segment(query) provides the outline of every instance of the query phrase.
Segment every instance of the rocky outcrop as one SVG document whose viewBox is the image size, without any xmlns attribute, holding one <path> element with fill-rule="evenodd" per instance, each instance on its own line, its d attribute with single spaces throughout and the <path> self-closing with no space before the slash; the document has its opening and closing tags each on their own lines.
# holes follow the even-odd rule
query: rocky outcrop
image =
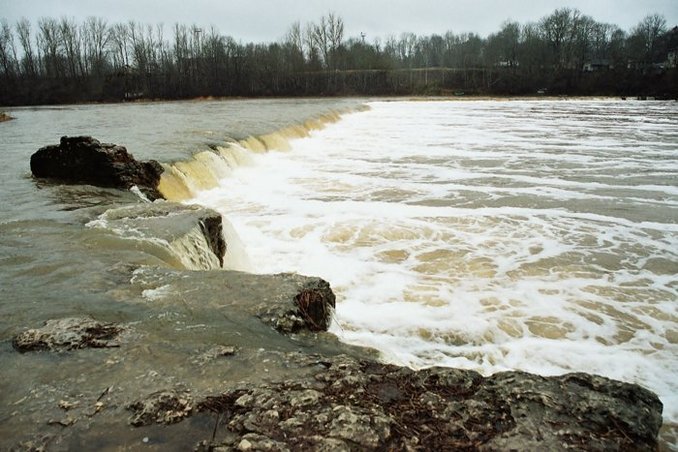
<svg viewBox="0 0 678 452">
<path fill-rule="evenodd" d="M 217 215 L 209 215 L 201 219 L 200 225 L 208 245 L 218 259 L 221 267 L 223 267 L 223 260 L 227 249 L 227 245 L 224 239 L 223 232 L 223 219 L 218 213 L 214 212 Z"/>
<path fill-rule="evenodd" d="M 156 160 L 138 161 L 122 146 L 103 143 L 89 136 L 68 137 L 63 136 L 59 145 L 44 146 L 31 156 L 30 166 L 34 176 L 40 178 L 52 178 L 72 183 L 80 183 L 98 186 L 127 189 L 136 186 L 151 199 L 163 198 L 157 188 L 163 168 Z"/>
<path fill-rule="evenodd" d="M 110 323 L 102 323 L 87 317 L 75 317 L 51 320 L 47 320 L 42 328 L 27 330 L 14 337 L 12 343 L 15 349 L 21 352 L 41 350 L 49 350 L 53 351 L 89 348 L 103 348 L 119 346 L 119 335 L 124 330 L 120 326 Z"/>
<path fill-rule="evenodd" d="M 294 333 L 304 330 L 315 332 L 322 331 L 328 331 L 336 303 L 336 298 L 327 281 L 319 278 L 308 278 L 297 290 L 295 295 L 279 302 L 263 306 L 258 314 L 260 318 L 282 333 Z M 286 277 L 285 273 L 279 277 Z"/>
<path fill-rule="evenodd" d="M 662 419 L 662 405 L 656 395 L 638 386 L 585 374 L 571 374 L 555 377 L 542 377 L 522 372 L 503 372 L 486 378 L 473 371 L 443 368 L 434 368 L 417 371 L 370 361 L 358 361 L 345 356 L 308 362 L 317 370 L 310 378 L 277 382 L 228 391 L 198 403 L 197 411 L 216 413 L 224 419 L 227 441 L 217 444 L 201 443 L 198 450 L 213 450 L 217 447 L 240 450 L 498 450 L 655 450 Z"/>
<path fill-rule="evenodd" d="M 0 122 L 3 122 L 8 121 L 14 119 L 13 117 L 3 112 L 0 112 Z"/>
</svg>

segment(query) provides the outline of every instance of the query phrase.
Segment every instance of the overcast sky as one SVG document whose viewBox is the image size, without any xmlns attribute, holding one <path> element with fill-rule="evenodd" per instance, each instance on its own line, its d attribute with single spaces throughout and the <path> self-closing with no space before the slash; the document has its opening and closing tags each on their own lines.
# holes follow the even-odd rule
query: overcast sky
<svg viewBox="0 0 678 452">
<path fill-rule="evenodd" d="M 344 19 L 346 37 L 356 37 L 362 32 L 366 32 L 368 41 L 407 31 L 425 35 L 448 32 L 475 32 L 484 36 L 498 30 L 502 22 L 509 19 L 524 23 L 537 20 L 558 8 L 567 6 L 577 9 L 599 21 L 615 24 L 626 30 L 630 29 L 649 13 L 662 13 L 671 27 L 678 25 L 678 0 L 157 0 L 0 0 L 0 16 L 12 23 L 23 16 L 35 22 L 41 17 L 74 17 L 79 21 L 88 16 L 104 17 L 110 22 L 134 20 L 139 22 L 153 24 L 164 23 L 168 29 L 175 22 L 203 27 L 215 26 L 221 33 L 247 42 L 276 41 L 284 36 L 290 24 L 297 20 L 303 23 L 316 20 L 329 12 L 334 12 Z"/>
</svg>

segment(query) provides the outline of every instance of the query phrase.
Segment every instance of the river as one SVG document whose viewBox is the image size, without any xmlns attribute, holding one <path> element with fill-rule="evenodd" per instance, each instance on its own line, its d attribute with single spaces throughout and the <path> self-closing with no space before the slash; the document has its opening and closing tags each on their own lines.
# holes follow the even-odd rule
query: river
<svg viewBox="0 0 678 452">
<path fill-rule="evenodd" d="M 376 348 L 386 361 L 418 368 L 437 365 L 470 368 L 485 374 L 515 368 L 548 376 L 579 370 L 643 385 L 658 393 L 664 404 L 664 421 L 673 430 L 678 419 L 678 277 L 678 103 L 592 100 L 365 101 L 335 100 L 209 101 L 14 109 L 10 113 L 19 119 L 0 125 L 3 182 L 2 239 L 0 330 L 5 341 L 22 326 L 32 326 L 57 314 L 87 311 L 111 319 L 126 318 L 140 303 L 123 308 L 106 302 L 118 281 L 109 276 L 112 262 L 176 266 L 149 246 L 110 245 L 110 232 L 97 221 L 108 208 L 140 200 L 134 193 L 37 183 L 29 175 L 28 158 L 40 146 L 57 142 L 60 135 L 85 134 L 126 146 L 138 158 L 156 158 L 167 167 L 161 190 L 171 199 L 215 208 L 228 220 L 226 268 L 256 273 L 294 272 L 320 276 L 330 281 L 339 301 L 332 330 L 343 342 Z M 197 328 L 193 341 L 209 341 L 211 336 Z M 23 383 L 4 383 L 4 390 L 20 391 Z"/>
</svg>

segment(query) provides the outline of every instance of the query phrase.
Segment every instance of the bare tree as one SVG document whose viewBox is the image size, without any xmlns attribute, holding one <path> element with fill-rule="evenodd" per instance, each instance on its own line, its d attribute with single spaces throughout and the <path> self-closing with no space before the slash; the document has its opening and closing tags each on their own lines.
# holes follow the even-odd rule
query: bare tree
<svg viewBox="0 0 678 452">
<path fill-rule="evenodd" d="M 571 37 L 572 29 L 572 24 L 574 19 L 575 11 L 569 8 L 561 8 L 545 18 L 539 23 L 545 40 L 549 45 L 552 52 L 553 63 L 558 67 L 562 67 L 566 65 L 567 46 Z"/>
<path fill-rule="evenodd" d="M 129 66 L 129 33 L 127 25 L 119 23 L 109 29 L 109 38 L 108 40 L 112 48 L 113 66 L 118 70 Z"/>
<path fill-rule="evenodd" d="M 6 79 L 10 79 L 15 76 L 17 64 L 16 53 L 16 49 L 14 41 L 14 36 L 11 28 L 5 19 L 0 20 L 0 64 L 2 68 L 2 73 Z"/>
<path fill-rule="evenodd" d="M 74 19 L 69 19 L 65 17 L 61 19 L 59 26 L 59 31 L 58 35 L 60 39 L 62 48 L 63 48 L 69 73 L 69 77 L 74 79 L 81 75 L 83 75 L 84 71 L 82 67 L 81 52 L 81 43 L 79 29 L 77 24 Z"/>
<path fill-rule="evenodd" d="M 23 55 L 21 69 L 24 75 L 30 78 L 35 78 L 37 71 L 37 64 L 33 47 L 33 43 L 31 35 L 31 23 L 25 18 L 23 18 L 17 22 L 16 27 L 17 32 L 22 49 Z"/>
<path fill-rule="evenodd" d="M 328 38 L 331 52 L 336 52 L 342 44 L 343 39 L 344 35 L 344 26 L 343 19 L 333 13 L 329 13 L 327 17 Z"/>
<path fill-rule="evenodd" d="M 327 69 L 336 69 L 335 57 L 337 52 L 343 41 L 344 25 L 343 20 L 338 16 L 330 12 L 327 16 L 322 16 L 319 23 L 312 26 L 312 40 L 322 56 L 323 63 Z"/>
<path fill-rule="evenodd" d="M 65 75 L 63 69 L 63 63 L 64 57 L 62 52 L 60 30 L 59 23 L 53 18 L 43 18 L 38 21 L 39 34 L 38 39 L 39 47 L 43 56 L 43 62 L 45 73 L 47 77 L 62 77 Z"/>
<path fill-rule="evenodd" d="M 290 27 L 284 39 L 284 44 L 287 48 L 293 61 L 292 64 L 295 70 L 299 71 L 305 60 L 304 39 L 300 22 L 296 20 Z"/>
<path fill-rule="evenodd" d="M 656 14 L 652 14 L 647 16 L 632 30 L 631 39 L 635 41 L 638 49 L 644 51 L 643 59 L 646 64 L 654 62 L 657 55 L 655 55 L 655 49 L 657 45 L 657 41 L 660 36 L 666 32 L 666 21 L 663 15 Z"/>
<path fill-rule="evenodd" d="M 84 58 L 85 73 L 90 74 L 101 75 L 105 69 L 106 63 L 105 59 L 107 46 L 110 38 L 106 21 L 100 18 L 92 17 L 88 17 L 83 24 L 81 28 L 81 34 L 84 45 Z"/>
<path fill-rule="evenodd" d="M 316 25 L 310 23 L 305 26 L 303 38 L 307 54 L 307 59 L 310 69 L 316 69 L 320 67 L 322 63 L 321 60 L 321 51 L 318 42 L 316 38 Z"/>
</svg>

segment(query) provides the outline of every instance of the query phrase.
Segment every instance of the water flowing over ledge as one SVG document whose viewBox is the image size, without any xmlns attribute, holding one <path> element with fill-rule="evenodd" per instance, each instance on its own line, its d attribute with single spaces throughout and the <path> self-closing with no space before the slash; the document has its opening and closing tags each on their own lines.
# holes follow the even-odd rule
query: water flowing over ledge
<svg viewBox="0 0 678 452">
<path fill-rule="evenodd" d="M 201 191 L 213 188 L 219 185 L 220 181 L 230 176 L 234 168 L 250 162 L 249 153 L 263 153 L 271 151 L 290 151 L 290 140 L 309 137 L 311 132 L 315 130 L 320 130 L 326 126 L 339 120 L 343 114 L 360 111 L 364 111 L 370 107 L 363 105 L 354 108 L 328 112 L 307 120 L 301 124 L 288 126 L 273 132 L 257 136 L 253 136 L 237 141 L 220 145 L 214 145 L 212 150 L 196 153 L 189 160 L 181 161 L 166 165 L 158 187 L 166 199 L 174 201 L 184 201 L 192 198 Z"/>
</svg>

